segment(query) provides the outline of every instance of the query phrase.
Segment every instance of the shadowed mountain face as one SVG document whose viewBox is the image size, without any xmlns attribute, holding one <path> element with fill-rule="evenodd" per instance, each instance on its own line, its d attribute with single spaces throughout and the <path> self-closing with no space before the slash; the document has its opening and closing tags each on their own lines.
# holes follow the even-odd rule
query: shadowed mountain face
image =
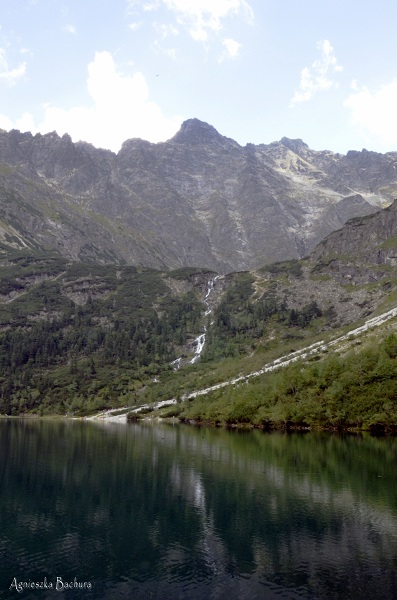
<svg viewBox="0 0 397 600">
<path fill-rule="evenodd" d="M 313 262 L 323 262 L 337 261 L 357 266 L 366 265 L 387 265 L 391 267 L 397 266 L 397 199 L 391 205 L 373 215 L 354 218 L 348 221 L 342 229 L 333 232 L 322 241 L 310 255 Z"/>
<path fill-rule="evenodd" d="M 222 272 L 253 268 L 266 263 L 305 256 L 330 232 L 339 228 L 350 218 L 369 214 L 390 203 L 397 193 L 397 153 L 350 152 L 345 156 L 327 151 L 314 151 L 301 141 L 284 138 L 279 142 L 241 147 L 238 143 L 221 135 L 211 126 L 196 119 L 185 121 L 178 133 L 166 143 L 153 144 L 139 139 L 126 140 L 118 154 L 96 148 L 84 142 L 73 143 L 67 134 L 60 138 L 55 132 L 47 135 L 0 131 L 0 241 L 7 246 L 55 250 L 67 258 L 100 263 L 131 264 L 164 269 L 200 265 Z"/>
</svg>

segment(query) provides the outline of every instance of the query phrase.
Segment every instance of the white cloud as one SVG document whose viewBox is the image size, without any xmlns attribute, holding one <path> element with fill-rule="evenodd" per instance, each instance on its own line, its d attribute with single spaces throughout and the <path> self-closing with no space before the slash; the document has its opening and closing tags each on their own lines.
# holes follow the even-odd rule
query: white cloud
<svg viewBox="0 0 397 600">
<path fill-rule="evenodd" d="M 145 12 L 150 12 L 158 9 L 161 5 L 162 0 L 154 0 L 150 1 L 146 0 L 126 0 L 127 10 L 127 14 L 137 14 L 141 9 Z"/>
<path fill-rule="evenodd" d="M 225 49 L 218 58 L 218 62 L 222 62 L 226 59 L 237 59 L 241 48 L 241 44 L 233 39 L 229 38 L 225 38 L 222 43 Z"/>
<path fill-rule="evenodd" d="M 133 22 L 128 25 L 128 26 L 132 31 L 136 31 L 138 29 L 142 26 L 142 22 Z"/>
<path fill-rule="evenodd" d="M 179 35 L 179 30 L 172 24 L 163 24 L 155 22 L 153 24 L 153 28 L 159 38 L 154 42 L 154 46 L 159 53 L 165 54 L 169 58 L 176 61 L 177 53 L 176 48 L 168 47 L 164 45 L 165 40 L 171 37 L 175 37 Z"/>
<path fill-rule="evenodd" d="M 11 130 L 14 126 L 12 122 L 9 118 L 4 115 L 1 115 L 0 113 L 0 129 L 6 130 L 7 131 Z"/>
<path fill-rule="evenodd" d="M 77 33 L 76 30 L 76 29 L 72 24 L 68 24 L 63 27 L 63 31 L 66 33 L 74 35 Z"/>
<path fill-rule="evenodd" d="M 327 90 L 334 87 L 338 87 L 338 85 L 331 77 L 332 74 L 343 71 L 343 67 L 337 63 L 333 48 L 328 40 L 324 40 L 316 44 L 321 53 L 321 57 L 313 62 L 311 67 L 306 67 L 302 69 L 299 87 L 295 92 L 291 101 L 291 105 L 301 102 L 309 101 L 316 93 Z"/>
<path fill-rule="evenodd" d="M 83 140 L 91 143 L 98 147 L 107 148 L 117 152 L 124 140 L 134 137 L 138 137 L 154 142 L 163 141 L 170 138 L 180 126 L 182 118 L 178 117 L 167 118 L 163 114 L 160 107 L 149 99 L 149 92 L 145 77 L 138 71 L 131 77 L 119 73 L 110 52 L 97 52 L 93 61 L 88 66 L 87 86 L 92 102 L 91 106 L 77 106 L 67 109 L 48 105 L 44 107 L 44 119 L 37 125 L 31 114 L 25 114 L 13 124 L 4 115 L 0 115 L 0 127 L 7 129 L 14 127 L 20 130 L 45 133 L 56 130 L 59 134 L 69 133 L 74 141 Z"/>
<path fill-rule="evenodd" d="M 222 20 L 229 16 L 242 14 L 247 21 L 252 21 L 253 17 L 253 12 L 250 6 L 245 0 L 163 0 L 164 5 L 171 11 L 175 13 L 177 18 L 178 23 L 187 27 L 189 32 L 193 39 L 201 41 L 207 40 L 209 33 L 214 32 L 218 33 L 222 28 Z"/>
<path fill-rule="evenodd" d="M 144 2 L 143 5 L 143 10 L 146 12 L 150 12 L 156 10 L 160 7 L 160 0 L 155 0 L 151 2 Z"/>
<path fill-rule="evenodd" d="M 375 139 L 370 142 L 376 141 L 386 147 L 393 150 L 397 150 L 397 120 L 396 116 L 397 96 L 397 81 L 392 81 L 391 83 L 384 85 L 377 90 L 372 92 L 365 87 L 359 88 L 357 82 L 355 82 L 354 92 L 344 101 L 344 106 L 351 111 L 351 118 L 352 124 L 358 127 L 364 135 L 368 134 Z"/>
<path fill-rule="evenodd" d="M 15 68 L 10 68 L 7 59 L 6 55 L 5 50 L 0 48 L 0 81 L 12 86 L 19 79 L 25 74 L 26 70 L 26 63 L 22 63 Z"/>
<path fill-rule="evenodd" d="M 163 54 L 172 60 L 175 61 L 177 60 L 178 53 L 176 48 L 169 47 L 165 47 L 158 41 L 157 40 L 154 44 L 155 49 L 160 53 Z"/>
<path fill-rule="evenodd" d="M 169 48 L 164 51 L 165 53 L 170 59 L 175 60 L 177 59 L 177 52 L 176 48 Z"/>
<path fill-rule="evenodd" d="M 32 115 L 28 114 L 29 113 L 24 113 L 20 118 L 13 122 L 6 116 L 0 114 L 0 128 L 8 131 L 12 129 L 17 129 L 23 131 L 35 131 L 35 126 L 34 121 Z"/>
<path fill-rule="evenodd" d="M 231 16 L 242 15 L 245 21 L 249 22 L 253 22 L 253 11 L 247 0 L 154 0 L 152 3 L 144 0 L 127 0 L 127 5 L 130 12 L 136 13 L 140 9 L 146 11 L 153 11 L 158 9 L 164 7 L 174 14 L 178 25 L 186 28 L 193 39 L 197 41 L 206 41 L 211 33 L 219 33 L 223 26 L 223 19 Z"/>
<path fill-rule="evenodd" d="M 179 34 L 179 30 L 172 24 L 167 24 L 153 23 L 153 28 L 155 29 L 156 33 L 158 33 L 161 39 L 165 39 L 169 37 L 177 36 Z"/>
</svg>

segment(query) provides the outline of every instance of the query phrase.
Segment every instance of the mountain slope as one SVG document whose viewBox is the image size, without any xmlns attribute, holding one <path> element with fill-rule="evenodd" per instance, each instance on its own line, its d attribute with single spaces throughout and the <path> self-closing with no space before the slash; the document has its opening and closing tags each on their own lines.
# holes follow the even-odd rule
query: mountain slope
<svg viewBox="0 0 397 600">
<path fill-rule="evenodd" d="M 77 409 L 86 412 L 109 405 L 117 405 L 123 397 L 132 402 L 145 382 L 164 371 L 172 371 L 171 362 L 185 352 L 192 352 L 192 341 L 202 327 L 203 305 L 201 301 L 211 273 L 198 269 L 188 269 L 166 273 L 150 269 L 69 262 L 60 256 L 27 252 L 3 252 L 0 261 L 0 413 L 17 414 L 28 412 L 46 412 L 62 414 Z"/>
<path fill-rule="evenodd" d="M 397 153 L 348 152 L 347 156 L 310 150 L 302 141 L 284 138 L 279 142 L 241 147 L 234 141 L 221 135 L 211 126 L 196 119 L 185 121 L 178 133 L 167 142 L 154 144 L 138 139 L 127 140 L 117 155 L 82 142 L 74 144 L 68 135 L 60 137 L 55 133 L 45 135 L 0 131 L 0 242 L 12 247 L 52 250 L 69 259 L 101 263 L 130 264 L 163 269 L 202 265 L 221 273 L 256 267 L 264 263 L 306 256 L 329 232 L 341 227 L 348 218 L 371 213 L 392 201 L 397 189 Z"/>
<path fill-rule="evenodd" d="M 349 221 L 340 231 L 330 234 L 307 259 L 274 263 L 258 269 L 215 277 L 215 273 L 204 269 L 183 269 L 167 271 L 116 265 L 99 265 L 71 261 L 55 253 L 0 248 L 0 411 L 15 414 L 27 412 L 61 413 L 78 411 L 82 413 L 129 404 L 151 403 L 181 396 L 260 369 L 265 364 L 320 340 L 338 337 L 367 318 L 395 308 L 397 295 L 397 266 L 394 259 L 397 224 L 396 201 L 388 208 L 369 216 Z M 205 343 L 199 360 L 192 362 L 199 336 Z"/>
</svg>

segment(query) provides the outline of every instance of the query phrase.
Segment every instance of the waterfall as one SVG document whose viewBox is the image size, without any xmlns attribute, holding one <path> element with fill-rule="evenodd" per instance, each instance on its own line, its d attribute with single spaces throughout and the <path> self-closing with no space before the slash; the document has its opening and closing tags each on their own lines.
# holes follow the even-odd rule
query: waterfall
<svg viewBox="0 0 397 600">
<path fill-rule="evenodd" d="M 193 364 L 199 359 L 204 347 L 206 339 L 206 327 L 204 324 L 204 329 L 203 333 L 198 336 L 194 341 L 195 347 L 195 353 L 194 357 L 190 361 L 190 363 Z M 208 281 L 206 294 L 204 299 L 204 303 L 206 306 L 206 310 L 204 314 L 205 317 L 209 315 L 212 311 L 209 304 L 209 298 L 214 289 L 215 282 L 219 277 L 219 275 L 214 278 Z"/>
<path fill-rule="evenodd" d="M 194 340 L 193 344 L 195 348 L 195 352 L 194 357 L 190 360 L 190 364 L 194 364 L 199 358 L 204 348 L 206 339 L 206 326 L 204 325 L 202 333 Z M 216 281 L 220 276 L 218 275 L 214 278 L 209 280 L 207 284 L 207 288 L 206 293 L 204 299 L 204 303 L 206 307 L 205 311 L 204 316 L 205 317 L 212 313 L 209 302 L 209 298 L 214 289 L 214 285 Z M 181 366 L 182 358 L 180 357 L 170 363 L 173 366 L 174 370 L 178 370 Z"/>
</svg>

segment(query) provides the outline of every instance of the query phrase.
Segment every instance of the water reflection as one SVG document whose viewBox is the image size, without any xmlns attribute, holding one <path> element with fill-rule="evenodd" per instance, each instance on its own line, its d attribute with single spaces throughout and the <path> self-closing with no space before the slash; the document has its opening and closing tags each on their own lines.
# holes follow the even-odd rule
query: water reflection
<svg viewBox="0 0 397 600">
<path fill-rule="evenodd" d="M 0 421 L 0 598 L 16 597 L 16 591 L 8 589 L 14 577 L 21 581 L 73 580 L 92 582 L 93 590 L 84 590 L 84 598 L 150 598 L 163 599 L 228 598 L 344 599 L 395 598 L 397 587 L 397 530 L 396 465 L 397 440 L 323 434 L 293 435 L 237 432 L 166 425 L 105 425 L 60 421 L 9 421 Z M 24 592 L 24 598 L 60 597 L 53 590 Z M 81 597 L 82 591 L 68 590 L 68 598 Z"/>
</svg>

